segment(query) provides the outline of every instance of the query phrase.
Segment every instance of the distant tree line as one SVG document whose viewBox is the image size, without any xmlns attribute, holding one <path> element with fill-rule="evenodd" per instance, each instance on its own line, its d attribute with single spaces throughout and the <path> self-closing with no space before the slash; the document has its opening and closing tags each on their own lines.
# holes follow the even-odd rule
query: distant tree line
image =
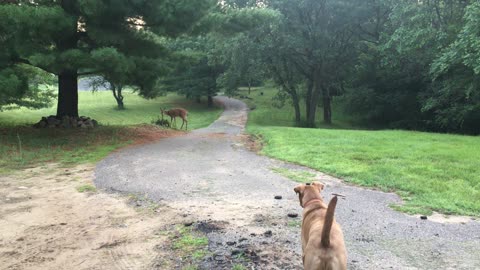
<svg viewBox="0 0 480 270">
<path fill-rule="evenodd" d="M 225 1 L 230 8 L 270 9 L 275 13 L 267 23 L 236 35 L 229 47 L 230 60 L 226 75 L 231 69 L 236 76 L 245 64 L 256 69 L 252 74 L 260 74 L 274 81 L 280 90 L 279 97 L 289 99 L 295 109 L 295 119 L 298 125 L 314 127 L 316 111 L 319 106 L 323 111 L 324 123 L 332 123 L 332 100 L 340 95 L 347 112 L 368 123 L 387 127 L 447 132 L 480 133 L 480 2 L 465 0 L 431 0 L 427 1 L 407 0 L 294 0 L 238 1 Z M 305 108 L 304 114 L 299 110 Z"/>
</svg>

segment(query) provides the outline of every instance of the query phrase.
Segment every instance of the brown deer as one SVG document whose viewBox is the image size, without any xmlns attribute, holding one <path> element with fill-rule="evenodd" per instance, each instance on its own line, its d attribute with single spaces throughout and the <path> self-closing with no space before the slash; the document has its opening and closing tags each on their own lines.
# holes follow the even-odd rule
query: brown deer
<svg viewBox="0 0 480 270">
<path fill-rule="evenodd" d="M 171 123 L 175 122 L 175 127 L 176 125 L 176 117 L 179 117 L 183 119 L 181 128 L 182 129 L 185 122 L 186 130 L 188 129 L 188 123 L 187 119 L 188 111 L 182 108 L 175 108 L 168 110 L 160 109 L 163 117 L 164 114 L 169 115 L 171 119 Z"/>
</svg>

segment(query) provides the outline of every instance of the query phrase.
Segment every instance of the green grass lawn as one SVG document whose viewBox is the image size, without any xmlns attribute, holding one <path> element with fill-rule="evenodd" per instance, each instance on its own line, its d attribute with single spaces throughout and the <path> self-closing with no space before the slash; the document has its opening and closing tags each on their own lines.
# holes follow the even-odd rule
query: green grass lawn
<svg viewBox="0 0 480 270">
<path fill-rule="evenodd" d="M 107 90 L 100 92 L 79 92 L 79 106 L 80 114 L 91 117 L 99 121 L 101 126 L 93 130 L 73 129 L 35 129 L 29 126 L 40 120 L 41 117 L 55 114 L 55 107 L 38 110 L 19 109 L 10 111 L 0 112 L 0 173 L 9 173 L 18 169 L 43 164 L 47 162 L 59 162 L 66 165 L 98 161 L 114 150 L 131 143 L 144 133 L 138 131 L 137 125 L 144 123 L 148 124 L 159 117 L 160 108 L 183 107 L 189 110 L 189 130 L 207 126 L 219 117 L 221 112 L 219 108 L 207 109 L 205 103 L 199 104 L 186 100 L 178 95 L 170 95 L 151 100 L 145 100 L 133 93 L 125 92 L 125 100 L 126 110 L 117 111 L 115 100 Z M 149 132 L 165 132 L 160 127 L 148 126 Z M 181 124 L 181 119 L 177 119 L 178 128 Z"/>
<path fill-rule="evenodd" d="M 172 94 L 154 99 L 148 100 L 139 97 L 136 93 L 128 92 L 124 93 L 125 110 L 117 110 L 115 101 L 110 91 L 100 91 L 96 92 L 86 91 L 79 91 L 79 114 L 91 117 L 98 121 L 103 125 L 128 125 L 146 123 L 150 123 L 160 115 L 160 108 L 185 107 L 188 111 L 189 129 L 195 129 L 207 126 L 219 117 L 221 110 L 217 108 L 207 109 L 205 103 L 199 104 L 191 101 L 187 101 L 184 97 Z M 39 121 L 42 116 L 56 115 L 56 103 L 53 107 L 38 110 L 22 109 L 0 112 L 0 126 L 9 126 L 27 124 L 31 124 Z"/>
<path fill-rule="evenodd" d="M 259 98 L 252 93 L 257 108 L 250 113 L 248 132 L 261 135 L 265 144 L 262 153 L 272 157 L 300 164 L 343 178 L 347 181 L 360 185 L 377 188 L 386 191 L 396 191 L 405 201 L 404 205 L 394 207 L 410 213 L 429 213 L 433 210 L 441 213 L 480 216 L 480 137 L 392 130 L 371 131 L 333 128 L 329 129 L 308 129 L 289 127 L 293 125 L 293 114 L 272 108 L 265 96 Z M 340 127 L 349 121 L 340 122 Z"/>
</svg>

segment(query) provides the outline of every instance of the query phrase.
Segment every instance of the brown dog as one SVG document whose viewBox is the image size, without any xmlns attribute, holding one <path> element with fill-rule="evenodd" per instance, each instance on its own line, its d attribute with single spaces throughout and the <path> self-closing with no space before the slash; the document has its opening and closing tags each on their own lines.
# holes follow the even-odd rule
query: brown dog
<svg viewBox="0 0 480 270">
<path fill-rule="evenodd" d="M 295 187 L 294 191 L 299 195 L 300 205 L 304 208 L 303 213 L 302 228 L 301 232 L 304 270 L 321 270 L 325 269 L 334 270 L 340 269 L 347 270 L 347 265 L 346 250 L 344 242 L 343 234 L 339 225 L 335 220 L 334 213 L 337 201 L 337 196 L 333 197 L 328 206 L 324 203 L 320 193 L 323 189 L 324 185 L 317 182 L 310 184 L 302 184 Z"/>
</svg>

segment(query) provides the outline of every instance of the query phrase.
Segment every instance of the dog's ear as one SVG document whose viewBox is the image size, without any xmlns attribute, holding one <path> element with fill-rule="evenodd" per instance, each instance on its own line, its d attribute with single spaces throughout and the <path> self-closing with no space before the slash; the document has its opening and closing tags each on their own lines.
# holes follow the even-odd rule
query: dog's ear
<svg viewBox="0 0 480 270">
<path fill-rule="evenodd" d="M 294 188 L 295 193 L 297 193 L 299 197 L 300 206 L 304 207 L 303 206 L 302 204 L 303 194 L 304 192 L 306 187 L 303 183 L 302 185 L 299 185 Z"/>
<path fill-rule="evenodd" d="M 317 182 L 313 182 L 312 185 L 318 188 L 319 192 L 320 192 L 324 189 L 325 185 L 323 183 Z"/>
<path fill-rule="evenodd" d="M 299 185 L 294 188 L 295 193 L 299 194 L 299 195 L 303 194 L 303 193 L 305 189 L 305 185 Z"/>
</svg>

